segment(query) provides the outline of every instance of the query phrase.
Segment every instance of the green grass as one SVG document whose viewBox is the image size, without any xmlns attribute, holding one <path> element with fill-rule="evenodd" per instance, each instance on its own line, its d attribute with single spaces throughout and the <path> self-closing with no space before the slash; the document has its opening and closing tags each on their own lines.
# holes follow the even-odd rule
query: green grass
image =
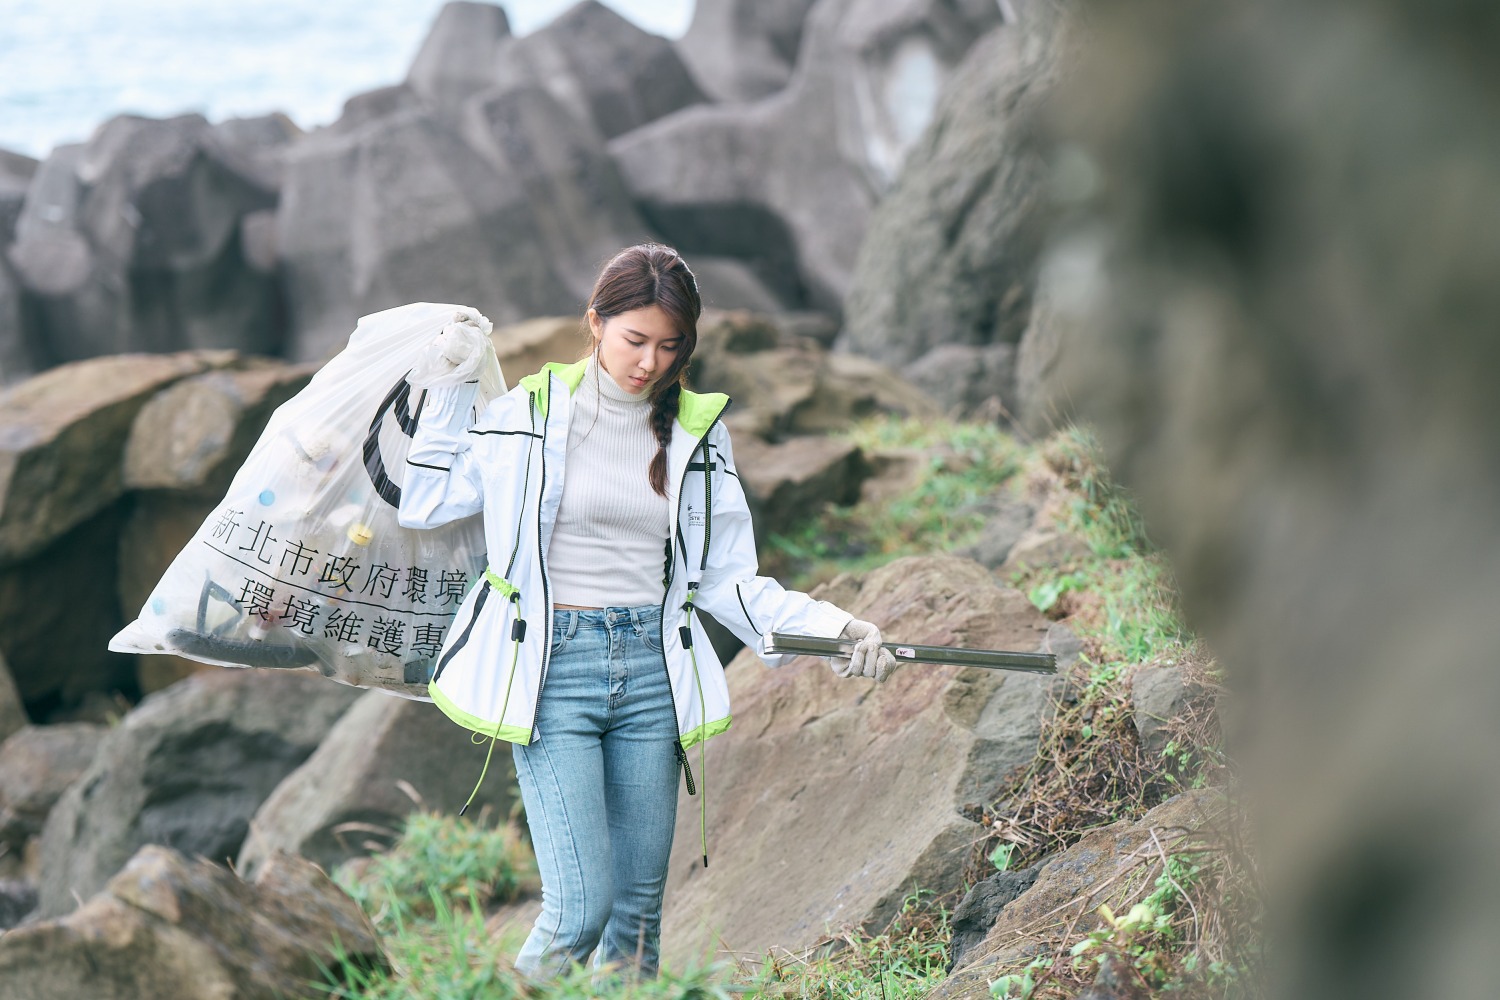
<svg viewBox="0 0 1500 1000">
<path fill-rule="evenodd" d="M 870 454 L 889 448 L 917 452 L 919 464 L 918 480 L 910 491 L 886 501 L 828 508 L 788 531 L 768 535 L 763 571 L 802 589 L 845 570 L 864 571 L 904 555 L 949 550 L 973 543 L 985 523 L 993 496 L 1019 471 L 1024 450 L 1012 436 L 993 426 L 939 420 L 926 422 L 882 416 L 857 424 L 843 436 Z"/>
<path fill-rule="evenodd" d="M 728 1000 L 732 997 L 914 998 L 925 994 L 940 977 L 947 960 L 947 911 L 916 894 L 908 899 L 890 927 L 874 935 L 849 930 L 807 956 L 767 955 L 761 962 L 735 966 L 722 964 L 663 971 L 661 977 L 643 982 L 579 967 L 556 979 L 533 980 L 513 970 L 512 961 L 526 930 L 515 925 L 498 934 L 485 923 L 491 909 L 536 888 L 535 860 L 513 826 L 496 828 L 458 817 L 414 812 L 389 851 L 337 869 L 334 879 L 361 905 L 376 927 L 390 967 L 376 968 L 342 955 L 326 968 L 323 981 L 310 985 L 308 996 L 328 1000 L 571 1000 L 588 997 L 640 1000 Z"/>
</svg>

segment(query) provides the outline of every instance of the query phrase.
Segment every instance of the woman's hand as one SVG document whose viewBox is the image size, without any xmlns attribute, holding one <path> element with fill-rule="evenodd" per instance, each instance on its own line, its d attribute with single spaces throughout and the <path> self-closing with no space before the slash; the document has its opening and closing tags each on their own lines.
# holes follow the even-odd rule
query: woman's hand
<svg viewBox="0 0 1500 1000">
<path fill-rule="evenodd" d="M 453 318 L 423 350 L 407 380 L 415 389 L 466 381 L 477 377 L 489 347 L 488 332 L 491 328 L 489 321 L 475 310 L 466 309 L 455 312 Z"/>
<path fill-rule="evenodd" d="M 855 644 L 850 658 L 835 657 L 831 659 L 831 668 L 842 677 L 864 676 L 872 678 L 879 682 L 885 681 L 896 665 L 895 657 L 883 647 L 881 634 L 878 628 L 870 622 L 854 619 L 847 624 L 839 638 Z"/>
</svg>

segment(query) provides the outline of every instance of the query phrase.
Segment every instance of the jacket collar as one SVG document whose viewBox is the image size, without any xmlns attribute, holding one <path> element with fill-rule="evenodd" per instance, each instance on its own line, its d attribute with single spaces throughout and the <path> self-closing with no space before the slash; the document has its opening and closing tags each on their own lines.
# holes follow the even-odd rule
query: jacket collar
<svg viewBox="0 0 1500 1000">
<path fill-rule="evenodd" d="M 703 437 L 729 404 L 730 398 L 724 393 L 699 393 L 684 389 L 681 394 L 677 417 L 677 424 L 695 440 Z M 571 363 L 550 362 L 537 372 L 522 378 L 519 384 L 536 397 L 540 413 L 545 417 L 550 401 L 551 375 L 556 374 L 570 394 L 576 391 L 584 376 L 588 358 Z"/>
</svg>

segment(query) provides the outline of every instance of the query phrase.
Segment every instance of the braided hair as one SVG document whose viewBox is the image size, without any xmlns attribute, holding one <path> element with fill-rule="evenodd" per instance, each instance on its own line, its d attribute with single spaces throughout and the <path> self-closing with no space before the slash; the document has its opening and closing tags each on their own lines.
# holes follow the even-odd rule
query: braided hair
<svg viewBox="0 0 1500 1000">
<path fill-rule="evenodd" d="M 659 447 L 648 468 L 649 484 L 658 495 L 667 495 L 667 452 L 690 359 L 697 342 L 697 322 L 703 310 L 696 278 L 678 252 L 663 244 L 645 243 L 619 250 L 603 267 L 592 290 L 587 308 L 594 310 L 602 321 L 635 309 L 656 305 L 665 312 L 683 339 L 672 365 L 650 387 L 650 424 Z"/>
</svg>

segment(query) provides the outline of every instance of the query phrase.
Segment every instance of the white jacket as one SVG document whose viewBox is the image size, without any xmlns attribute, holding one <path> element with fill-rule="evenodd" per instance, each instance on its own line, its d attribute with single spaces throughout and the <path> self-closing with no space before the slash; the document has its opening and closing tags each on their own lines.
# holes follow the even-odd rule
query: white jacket
<svg viewBox="0 0 1500 1000">
<path fill-rule="evenodd" d="M 572 395 L 583 378 L 585 361 L 570 365 L 552 364 L 523 380 L 474 419 L 477 385 L 428 389 L 420 410 L 401 493 L 399 520 L 404 527 L 425 528 L 482 512 L 489 565 L 484 577 L 468 592 L 445 639 L 429 689 L 434 702 L 455 722 L 483 735 L 522 744 L 531 742 L 552 640 L 552 601 L 545 559 L 563 490 Z M 731 716 L 724 671 L 692 608 L 707 610 L 773 667 L 785 658 L 765 654 L 763 637 L 775 631 L 835 638 L 852 618 L 848 613 L 759 575 L 750 515 L 734 462 L 728 432 L 719 419 L 729 402 L 727 395 L 683 392 L 668 453 L 668 500 L 676 513 L 663 555 L 667 584 L 662 610 L 661 641 L 677 717 L 681 750 L 730 728 Z"/>
</svg>

